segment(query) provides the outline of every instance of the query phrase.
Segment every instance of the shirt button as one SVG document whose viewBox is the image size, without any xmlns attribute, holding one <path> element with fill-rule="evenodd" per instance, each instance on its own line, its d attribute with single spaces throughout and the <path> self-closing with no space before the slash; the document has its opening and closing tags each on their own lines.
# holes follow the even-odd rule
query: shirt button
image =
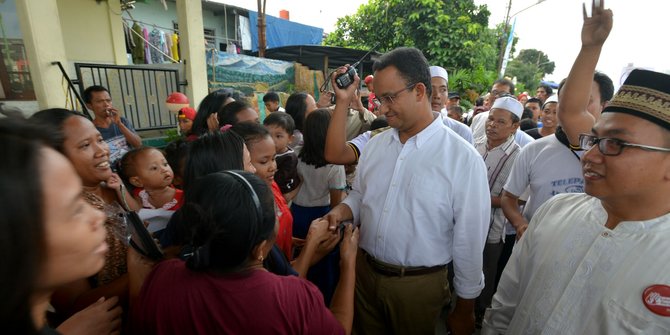
<svg viewBox="0 0 670 335">
<path fill-rule="evenodd" d="M 607 232 L 603 232 L 601 235 L 604 237 L 609 237 L 609 233 Z"/>
<path fill-rule="evenodd" d="M 384 208 L 383 212 L 386 212 L 384 213 L 388 212 L 388 209 L 387 208 Z"/>
</svg>

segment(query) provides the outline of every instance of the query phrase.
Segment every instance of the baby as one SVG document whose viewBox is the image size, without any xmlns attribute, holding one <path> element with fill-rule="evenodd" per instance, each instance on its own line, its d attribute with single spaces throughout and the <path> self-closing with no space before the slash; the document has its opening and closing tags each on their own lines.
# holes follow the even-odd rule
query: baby
<svg viewBox="0 0 670 335">
<path fill-rule="evenodd" d="M 181 207 L 183 200 L 183 191 L 175 189 L 172 185 L 174 176 L 171 168 L 162 152 L 155 148 L 151 147 L 142 147 L 132 150 L 125 154 L 121 160 L 121 170 L 124 180 L 135 188 L 133 194 L 137 201 L 142 204 L 142 208 L 151 209 L 177 210 Z"/>
</svg>

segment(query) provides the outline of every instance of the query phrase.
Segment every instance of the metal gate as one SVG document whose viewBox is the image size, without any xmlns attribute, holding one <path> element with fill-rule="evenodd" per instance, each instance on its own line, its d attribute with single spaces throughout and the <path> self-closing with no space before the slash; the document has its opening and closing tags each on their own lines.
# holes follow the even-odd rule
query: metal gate
<svg viewBox="0 0 670 335">
<path fill-rule="evenodd" d="M 110 65 L 83 63 L 74 63 L 77 74 L 79 89 L 82 94 L 87 86 L 100 85 L 105 87 L 109 90 L 113 103 L 133 125 L 136 130 L 151 130 L 171 128 L 176 126 L 177 120 L 175 116 L 169 112 L 165 103 L 169 94 L 180 91 L 179 70 L 172 68 Z"/>
</svg>

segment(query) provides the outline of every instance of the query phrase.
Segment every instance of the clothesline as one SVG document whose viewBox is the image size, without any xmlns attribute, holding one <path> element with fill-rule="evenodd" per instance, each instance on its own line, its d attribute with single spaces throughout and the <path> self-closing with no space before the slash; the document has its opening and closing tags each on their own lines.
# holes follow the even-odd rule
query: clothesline
<svg viewBox="0 0 670 335">
<path fill-rule="evenodd" d="M 162 50 L 155 46 L 143 36 L 131 28 L 129 24 L 128 23 L 124 21 L 123 23 L 132 33 L 136 35 L 141 39 L 149 46 L 157 51 L 170 60 L 174 63 L 178 63 L 180 61 L 178 61 L 162 51 Z"/>
<path fill-rule="evenodd" d="M 160 29 L 169 30 L 178 33 L 179 29 L 170 28 L 161 26 L 155 24 L 142 21 L 134 19 L 131 15 L 131 18 L 123 18 L 123 19 L 127 25 L 131 22 L 134 23 L 138 23 Z M 222 39 L 228 42 L 236 42 L 238 41 L 224 36 L 218 35 L 205 34 L 204 36 L 207 37 L 217 38 Z"/>
<path fill-rule="evenodd" d="M 124 18 L 123 20 L 127 22 L 123 22 L 127 25 L 129 25 L 130 21 L 133 23 L 138 23 L 142 24 L 156 28 L 165 30 L 169 30 L 175 32 L 179 32 L 179 30 L 177 29 L 164 27 L 151 23 L 144 22 L 139 20 L 131 19 L 133 18 L 129 19 Z"/>
</svg>

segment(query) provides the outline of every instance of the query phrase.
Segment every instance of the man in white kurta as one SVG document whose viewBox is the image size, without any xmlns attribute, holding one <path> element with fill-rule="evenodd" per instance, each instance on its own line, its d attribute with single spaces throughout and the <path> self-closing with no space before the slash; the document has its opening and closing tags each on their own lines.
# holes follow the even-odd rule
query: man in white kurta
<svg viewBox="0 0 670 335">
<path fill-rule="evenodd" d="M 581 161 L 586 194 L 563 194 L 555 196 L 538 209 L 505 268 L 490 309 L 486 313 L 482 334 L 670 334 L 670 225 L 670 95 L 670 75 L 644 70 L 634 70 L 595 123 L 590 133 L 580 135 L 580 147 L 585 150 Z M 597 6 L 595 16 L 611 20 L 611 12 Z M 582 48 L 583 53 L 599 52 L 598 47 Z"/>
<path fill-rule="evenodd" d="M 654 284 L 670 285 L 670 214 L 648 220 L 622 222 L 613 230 L 605 226 L 608 216 L 599 199 L 583 194 L 562 194 L 554 197 L 538 210 L 530 225 L 506 266 L 490 309 L 484 321 L 484 334 L 619 334 L 623 333 L 652 334 L 670 334 L 670 318 L 657 315 L 644 306 L 643 291 Z"/>
</svg>

